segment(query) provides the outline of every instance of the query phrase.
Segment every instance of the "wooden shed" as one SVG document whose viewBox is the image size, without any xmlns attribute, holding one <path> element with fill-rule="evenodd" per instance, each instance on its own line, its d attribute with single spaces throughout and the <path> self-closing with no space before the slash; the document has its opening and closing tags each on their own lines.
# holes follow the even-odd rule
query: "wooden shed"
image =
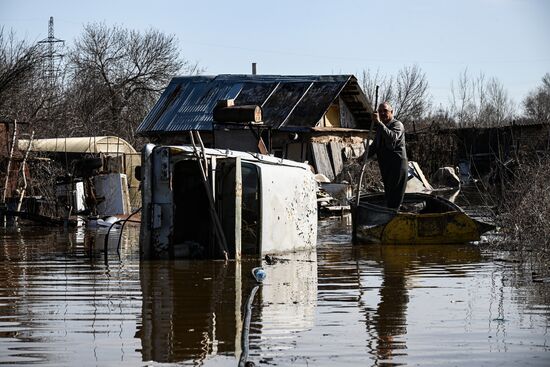
<svg viewBox="0 0 550 367">
<path fill-rule="evenodd" d="M 334 181 L 343 169 L 343 151 L 345 147 L 355 156 L 360 155 L 370 125 L 372 108 L 354 75 L 321 75 L 299 76 L 261 75 L 219 75 L 215 76 L 193 76 L 173 78 L 155 105 L 137 129 L 138 135 L 147 137 L 153 142 L 159 144 L 189 144 L 189 131 L 199 131 L 208 147 L 223 148 L 253 152 L 259 152 L 258 145 L 260 141 L 271 155 L 301 162 L 307 161 L 318 171 Z M 262 121 L 251 123 L 219 123 L 214 121 L 213 112 L 220 100 L 233 100 L 236 106 L 255 105 L 261 108 Z"/>
</svg>

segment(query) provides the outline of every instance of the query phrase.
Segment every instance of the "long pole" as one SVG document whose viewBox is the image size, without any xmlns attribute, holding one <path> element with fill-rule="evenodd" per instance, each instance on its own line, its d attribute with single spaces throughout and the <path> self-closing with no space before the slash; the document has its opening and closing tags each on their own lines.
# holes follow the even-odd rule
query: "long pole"
<svg viewBox="0 0 550 367">
<path fill-rule="evenodd" d="M 6 204 L 7 193 L 9 181 L 10 171 L 14 152 L 14 148 L 16 143 L 17 133 L 17 120 L 14 120 L 14 128 L 12 136 L 11 145 L 8 160 L 7 166 L 6 173 L 4 188 L 3 192 L 2 203 Z"/>
<path fill-rule="evenodd" d="M 16 143 L 17 133 L 17 120 L 14 120 L 14 128 L 11 143 L 10 151 L 7 164 L 5 181 L 2 199 L 2 204 L 7 210 L 6 203 L 7 193 L 9 181 L 10 173 L 11 166 L 14 152 L 14 148 Z M 4 213 L 2 216 L 2 224 L 5 228 L 6 224 L 6 217 Z"/>
<path fill-rule="evenodd" d="M 368 141 L 373 131 L 374 125 L 374 118 L 372 117 L 368 135 L 367 140 L 367 144 L 363 161 L 363 163 L 359 179 L 359 182 L 357 187 L 357 191 L 355 205 L 357 206 L 359 205 L 360 195 L 363 178 L 367 163 L 370 145 Z M 377 106 L 378 102 L 378 97 L 379 87 L 377 84 L 375 91 L 375 102 L 373 107 L 373 111 L 376 111 Z"/>
<path fill-rule="evenodd" d="M 18 202 L 16 211 L 17 210 L 19 212 L 21 208 L 23 199 L 27 188 L 26 169 L 26 163 L 33 141 L 35 132 L 33 130 L 32 133 L 30 137 L 28 146 L 26 151 L 21 165 L 21 169 L 23 180 L 23 185 Z"/>
</svg>

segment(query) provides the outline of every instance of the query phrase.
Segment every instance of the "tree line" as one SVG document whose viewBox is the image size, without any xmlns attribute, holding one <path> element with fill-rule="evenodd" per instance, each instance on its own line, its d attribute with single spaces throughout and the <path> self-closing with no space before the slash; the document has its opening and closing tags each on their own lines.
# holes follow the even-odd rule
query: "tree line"
<svg viewBox="0 0 550 367">
<path fill-rule="evenodd" d="M 141 143 L 135 135 L 135 130 L 173 76 L 199 74 L 204 71 L 199 65 L 183 57 L 175 37 L 153 29 L 137 31 L 99 23 L 92 23 L 85 26 L 71 47 L 58 54 L 52 54 L 51 45 L 18 40 L 14 32 L 0 27 L 0 119 L 7 121 L 15 119 L 29 124 L 38 137 L 60 137 L 106 135 L 120 136 L 138 148 Z M 487 78 L 483 73 L 473 77 L 466 69 L 452 84 L 450 103 L 447 108 L 434 108 L 426 75 L 418 65 L 404 66 L 396 75 L 386 75 L 366 69 L 360 77 L 362 87 L 372 104 L 376 84 L 380 86 L 380 101 L 387 100 L 393 103 L 396 116 L 407 125 L 429 121 L 466 126 L 492 126 L 501 124 L 518 117 L 516 107 L 502 84 L 495 78 Z M 550 122 L 550 73 L 543 76 L 541 85 L 529 93 L 522 102 L 522 115 L 543 122 Z"/>
<path fill-rule="evenodd" d="M 53 55 L 48 44 L 18 40 L 14 32 L 0 28 L 0 118 L 6 121 L 17 120 L 29 124 L 38 137 L 60 137 L 106 135 L 120 136 L 134 145 L 139 145 L 135 133 L 136 127 L 148 112 L 172 77 L 177 75 L 196 74 L 202 71 L 199 65 L 182 57 L 175 36 L 152 29 L 141 32 L 98 23 L 85 25 L 82 33 L 75 41 L 73 46 L 59 54 Z"/>
<path fill-rule="evenodd" d="M 371 104 L 374 99 L 375 85 L 380 86 L 380 101 L 392 101 L 396 118 L 409 125 L 416 123 L 430 123 L 435 122 L 448 125 L 484 127 L 491 126 L 497 126 L 508 123 L 516 119 L 526 118 L 545 123 L 550 123 L 550 73 L 546 73 L 542 79 L 542 84 L 529 93 L 522 102 L 522 110 L 518 111 L 517 107 L 500 81 L 495 77 L 488 78 L 483 72 L 473 77 L 466 68 L 450 86 L 450 102 L 446 108 L 442 107 L 434 108 L 429 91 L 429 86 L 426 75 L 418 65 L 406 66 L 399 70 L 395 76 L 389 75 L 381 75 L 379 71 L 364 70 L 362 77 L 362 86 Z"/>
</svg>

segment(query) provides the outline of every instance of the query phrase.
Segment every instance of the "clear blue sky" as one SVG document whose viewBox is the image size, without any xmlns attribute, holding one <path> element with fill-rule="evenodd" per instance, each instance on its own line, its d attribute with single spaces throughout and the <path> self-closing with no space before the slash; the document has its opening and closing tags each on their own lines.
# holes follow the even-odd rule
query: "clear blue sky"
<svg viewBox="0 0 550 367">
<path fill-rule="evenodd" d="M 259 74 L 361 74 L 364 69 L 378 70 L 383 74 L 395 74 L 401 67 L 416 64 L 426 73 L 435 104 L 448 105 L 451 84 L 466 67 L 472 76 L 482 72 L 488 77 L 497 77 L 517 104 L 540 83 L 542 76 L 550 70 L 550 0 L 372 0 L 260 1 L 188 1 L 96 0 L 92 1 L 44 0 L 0 0 L 0 25 L 15 31 L 19 37 L 34 41 L 47 37 L 48 18 L 53 15 L 55 22 L 55 36 L 71 45 L 86 23 L 99 22 L 139 30 L 151 27 L 178 36 L 184 57 L 206 68 L 206 74 L 250 73 L 252 62 L 257 62 Z"/>
</svg>

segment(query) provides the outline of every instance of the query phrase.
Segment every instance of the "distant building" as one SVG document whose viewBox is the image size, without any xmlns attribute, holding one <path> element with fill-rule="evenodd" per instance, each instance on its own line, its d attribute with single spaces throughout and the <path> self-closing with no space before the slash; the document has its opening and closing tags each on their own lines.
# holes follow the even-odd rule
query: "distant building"
<svg viewBox="0 0 550 367">
<path fill-rule="evenodd" d="M 414 132 L 407 131 L 407 151 L 411 158 L 422 162 L 429 172 L 434 172 L 440 165 L 442 160 L 457 165 L 476 177 L 481 177 L 501 165 L 507 165 L 519 158 L 532 158 L 542 155 L 547 155 L 550 150 L 550 123 L 543 121 L 537 121 L 530 119 L 518 119 L 496 126 L 476 126 L 468 125 L 463 127 L 455 126 L 440 127 L 435 124 L 431 126 L 427 126 Z M 435 162 L 430 164 L 430 159 Z"/>
<path fill-rule="evenodd" d="M 472 166 L 472 171 L 476 171 L 482 174 L 489 171 L 494 165 L 507 164 L 508 161 L 523 157 L 538 155 L 544 152 L 550 151 L 550 124 L 543 122 L 526 119 L 521 119 L 508 122 L 499 126 L 478 128 L 474 127 L 460 128 L 453 133 L 457 137 L 458 157 L 459 161 L 469 161 Z"/>
<path fill-rule="evenodd" d="M 253 152 L 260 152 L 259 144 L 275 156 L 298 161 L 307 161 L 319 172 L 334 180 L 342 171 L 344 149 L 348 155 L 357 156 L 362 153 L 364 140 L 367 136 L 371 120 L 372 108 L 354 75 L 308 76 L 247 75 L 219 75 L 213 76 L 174 77 L 155 105 L 137 129 L 137 134 L 148 138 L 156 144 L 182 144 L 190 142 L 189 131 L 199 131 L 207 147 L 225 148 Z M 215 122 L 212 114 L 220 100 L 234 100 L 235 106 L 257 105 L 261 107 L 263 119 L 259 124 L 227 123 Z"/>
</svg>

